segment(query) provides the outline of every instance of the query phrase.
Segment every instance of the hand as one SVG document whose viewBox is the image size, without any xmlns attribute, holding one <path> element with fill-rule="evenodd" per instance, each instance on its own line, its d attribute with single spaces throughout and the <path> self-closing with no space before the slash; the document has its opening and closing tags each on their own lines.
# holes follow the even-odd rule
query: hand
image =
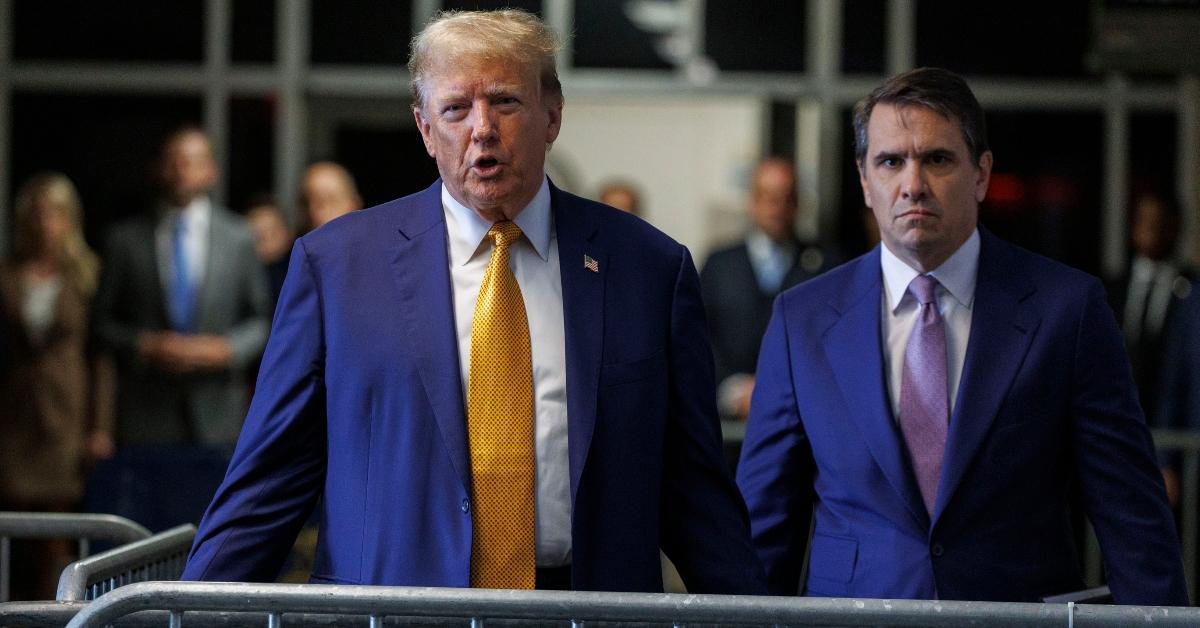
<svg viewBox="0 0 1200 628">
<path fill-rule="evenodd" d="M 1180 500 L 1180 479 L 1178 474 L 1175 470 L 1168 468 L 1162 468 L 1161 470 L 1166 490 L 1167 498 L 1172 509 L 1178 508 Z"/>
<path fill-rule="evenodd" d="M 182 374 L 220 370 L 228 366 L 232 357 L 232 351 L 228 341 L 224 337 L 212 335 L 188 335 L 170 331 L 166 332 L 144 332 L 139 337 L 137 347 L 139 356 L 156 367 L 171 373 Z"/>
<path fill-rule="evenodd" d="M 740 421 L 744 421 L 749 417 L 750 405 L 755 381 L 752 376 L 739 383 L 735 393 L 735 418 Z"/>
<path fill-rule="evenodd" d="M 93 431 L 88 433 L 85 439 L 85 450 L 87 459 L 93 462 L 110 459 L 115 453 L 115 443 L 110 433 L 103 431 Z"/>
</svg>

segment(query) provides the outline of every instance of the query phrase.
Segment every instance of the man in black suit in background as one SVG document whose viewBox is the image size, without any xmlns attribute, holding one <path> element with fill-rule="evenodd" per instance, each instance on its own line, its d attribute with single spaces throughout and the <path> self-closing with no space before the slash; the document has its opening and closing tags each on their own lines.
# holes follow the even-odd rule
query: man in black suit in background
<svg viewBox="0 0 1200 628">
<path fill-rule="evenodd" d="M 719 407 L 723 418 L 744 420 L 747 416 L 761 339 L 769 320 L 773 299 L 783 290 L 815 276 L 837 264 L 839 260 L 830 251 L 812 243 L 801 241 L 794 232 L 798 209 L 795 170 L 791 162 L 781 157 L 769 157 L 758 164 L 752 176 L 748 214 L 751 223 L 744 239 L 711 253 L 701 273 L 702 290 L 715 357 Z"/>
</svg>

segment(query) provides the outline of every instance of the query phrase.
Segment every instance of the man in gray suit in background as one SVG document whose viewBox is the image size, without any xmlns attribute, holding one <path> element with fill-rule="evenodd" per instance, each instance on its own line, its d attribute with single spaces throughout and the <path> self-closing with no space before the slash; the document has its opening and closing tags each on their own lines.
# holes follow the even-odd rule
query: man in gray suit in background
<svg viewBox="0 0 1200 628">
<path fill-rule="evenodd" d="M 224 470 L 225 459 L 237 439 L 247 402 L 247 384 L 244 369 L 261 354 L 269 329 L 269 298 L 264 271 L 256 258 L 250 233 L 241 217 L 215 205 L 208 196 L 219 175 L 207 136 L 199 129 L 187 126 L 169 135 L 163 146 L 159 167 L 163 195 L 155 211 L 115 226 L 109 234 L 101 279 L 94 307 L 94 337 L 99 346 L 115 355 L 118 377 L 116 418 L 117 474 L 133 474 L 137 484 L 158 484 L 151 489 L 162 494 L 120 495 L 112 508 L 154 529 L 198 518 Z M 168 502 L 199 492 L 196 505 Z M 116 492 L 115 486 L 94 492 Z"/>
</svg>

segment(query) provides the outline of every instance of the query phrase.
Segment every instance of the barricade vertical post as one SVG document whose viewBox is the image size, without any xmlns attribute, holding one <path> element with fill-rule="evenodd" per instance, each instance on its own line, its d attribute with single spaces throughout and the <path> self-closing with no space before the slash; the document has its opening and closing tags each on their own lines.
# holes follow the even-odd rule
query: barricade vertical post
<svg viewBox="0 0 1200 628">
<path fill-rule="evenodd" d="M 1182 486 L 1182 494 L 1180 506 L 1182 523 L 1182 549 L 1190 600 L 1196 602 L 1197 584 L 1195 580 L 1196 566 L 1198 514 L 1197 510 L 1200 488 L 1200 452 L 1192 449 L 1184 455 Z"/>
<path fill-rule="evenodd" d="M 9 584 L 10 552 L 10 540 L 8 536 L 0 537 L 0 602 L 6 602 L 9 598 Z"/>
</svg>

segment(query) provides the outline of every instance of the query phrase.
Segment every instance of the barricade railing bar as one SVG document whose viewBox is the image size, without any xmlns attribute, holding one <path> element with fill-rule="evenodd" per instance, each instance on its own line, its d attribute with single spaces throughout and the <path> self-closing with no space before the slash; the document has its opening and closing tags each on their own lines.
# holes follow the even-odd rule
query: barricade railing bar
<svg viewBox="0 0 1200 628">
<path fill-rule="evenodd" d="M 190 612 L 262 613 L 264 628 L 284 628 L 288 614 L 314 614 L 361 617 L 372 628 L 381 628 L 388 617 L 460 618 L 469 620 L 472 628 L 483 628 L 488 620 L 558 621 L 579 628 L 590 622 L 685 625 L 797 626 L 898 628 L 987 626 L 998 628 L 1124 628 L 1133 625 L 1194 627 L 1200 625 L 1200 609 L 1174 607 L 1102 606 L 1066 604 L 778 597 L 715 595 L 493 590 L 448 588 L 182 582 L 144 582 L 122 587 L 86 605 L 68 624 L 68 628 L 99 628 L 142 611 L 166 611 L 169 628 L 186 628 Z"/>
<path fill-rule="evenodd" d="M 11 545 L 11 539 L 73 539 L 77 541 L 79 557 L 83 558 L 89 555 L 90 541 L 102 541 L 123 544 L 150 537 L 152 533 L 144 527 L 126 518 L 107 514 L 22 512 L 0 512 L 0 603 L 9 600 Z"/>
<path fill-rule="evenodd" d="M 74 562 L 63 571 L 59 581 L 57 600 L 61 602 L 71 602 L 91 600 L 120 587 L 137 582 L 178 580 L 183 570 L 190 547 L 196 532 L 196 527 L 191 524 L 184 524 L 144 539 Z"/>
</svg>

